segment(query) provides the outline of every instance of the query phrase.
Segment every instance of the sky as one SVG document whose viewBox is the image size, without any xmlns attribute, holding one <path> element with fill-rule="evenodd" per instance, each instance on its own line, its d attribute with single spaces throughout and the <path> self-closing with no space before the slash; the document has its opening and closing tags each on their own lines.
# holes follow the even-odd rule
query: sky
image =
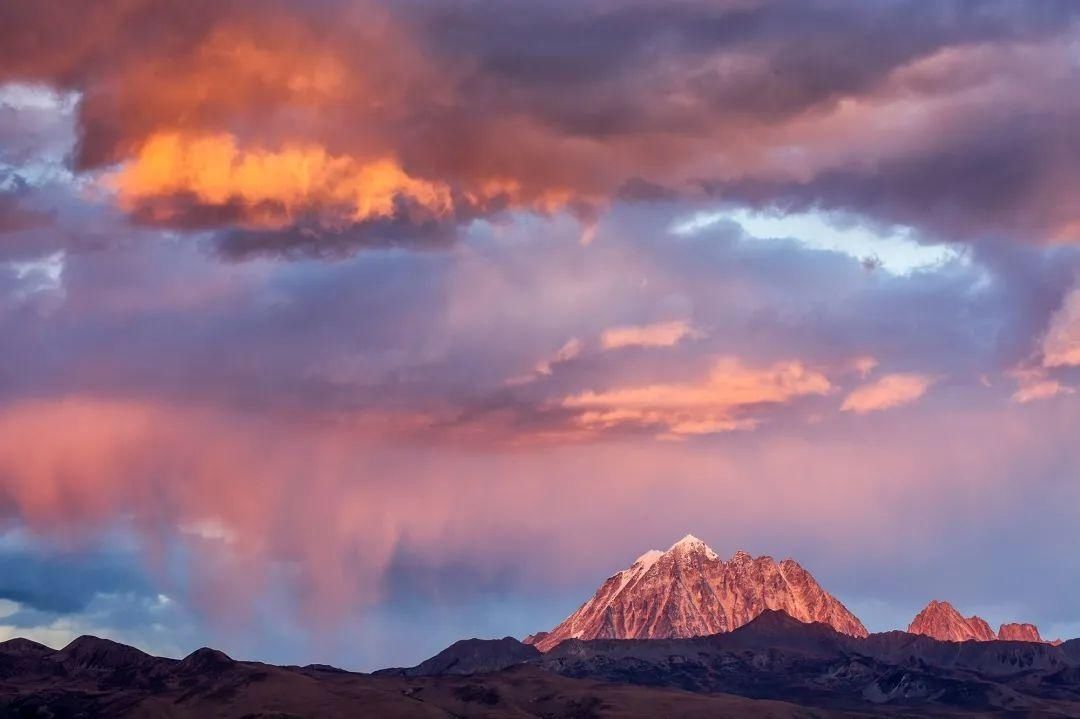
<svg viewBox="0 0 1080 719">
<path fill-rule="evenodd" d="M 1079 637 L 1080 440 L 1080 5 L 1062 0 L 525 0 L 397 1 L 44 0 L 0 3 L 0 638 L 26 635 L 57 647 L 88 632 L 175 657 L 209 644 L 241 658 L 364 669 L 415 664 L 460 637 L 519 636 L 552 627 L 634 557 L 693 532 L 725 557 L 738 550 L 796 559 L 875 631 L 903 627 L 932 598 L 997 622 L 1035 621 L 1046 637 Z"/>
</svg>

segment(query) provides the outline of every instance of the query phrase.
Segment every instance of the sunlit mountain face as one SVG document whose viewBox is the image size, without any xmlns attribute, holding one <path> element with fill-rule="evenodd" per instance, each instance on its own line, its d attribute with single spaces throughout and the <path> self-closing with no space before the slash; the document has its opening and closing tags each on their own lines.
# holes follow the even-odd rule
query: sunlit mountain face
<svg viewBox="0 0 1080 719">
<path fill-rule="evenodd" d="M 840 624 L 843 636 L 903 628 L 935 597 L 953 603 L 924 616 L 925 633 L 1063 639 L 1080 636 L 1080 521 L 1080 4 L 1050 0 L 819 0 L 249 1 L 0 2 L 0 638 L 25 637 L 57 649 L 88 633 L 178 659 L 207 644 L 236 657 L 287 664 L 332 663 L 354 669 L 415 665 L 460 638 L 524 636 L 560 625 L 618 568 L 692 530 L 716 551 L 703 592 L 732 573 L 727 557 L 794 557 L 811 577 L 783 606 Z M 730 587 L 717 595 L 729 630 L 781 605 Z M 654 626 L 719 627 L 695 590 L 670 603 L 686 615 Z M 626 602 L 619 610 L 640 637 L 659 615 Z M 760 569 L 780 586 L 783 564 Z M 655 586 L 682 586 L 674 568 Z"/>
</svg>

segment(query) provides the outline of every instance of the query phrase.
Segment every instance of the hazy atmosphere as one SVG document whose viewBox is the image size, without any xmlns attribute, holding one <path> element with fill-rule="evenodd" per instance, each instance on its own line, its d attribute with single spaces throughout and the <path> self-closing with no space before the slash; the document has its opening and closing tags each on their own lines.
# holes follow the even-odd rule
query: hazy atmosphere
<svg viewBox="0 0 1080 719">
<path fill-rule="evenodd" d="M 795 558 L 873 631 L 903 628 L 930 599 L 944 599 L 991 622 L 1034 621 L 1047 638 L 1080 636 L 1080 393 L 1080 3 L 1043 1 L 547 0 L 543 2 L 116 0 L 81 3 L 42 1 L 0 3 L 0 639 L 23 635 L 57 648 L 88 632 L 176 658 L 209 644 L 238 658 L 363 669 L 416 664 L 460 637 L 519 637 L 556 626 L 614 572 L 692 532 L 725 559 L 737 552 Z"/>
</svg>

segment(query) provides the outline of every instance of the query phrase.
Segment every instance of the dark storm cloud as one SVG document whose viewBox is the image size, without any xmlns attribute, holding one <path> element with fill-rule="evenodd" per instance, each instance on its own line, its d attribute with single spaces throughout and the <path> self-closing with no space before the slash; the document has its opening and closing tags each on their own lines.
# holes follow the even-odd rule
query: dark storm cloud
<svg viewBox="0 0 1080 719">
<path fill-rule="evenodd" d="M 369 2 L 261 3 L 12 3 L 1 9 L 3 80 L 42 83 L 78 94 L 74 166 L 82 171 L 126 162 L 114 179 L 123 208 L 139 221 L 185 228 L 228 227 L 225 254 L 335 254 L 357 247 L 438 244 L 463 222 L 515 208 L 543 213 L 566 208 L 591 223 L 616 196 L 627 201 L 648 187 L 688 196 L 709 189 L 730 200 L 780 207 L 835 207 L 965 240 L 993 232 L 1020 241 L 1074 240 L 1076 216 L 1062 200 L 1076 193 L 1074 74 L 1067 49 L 1076 32 L 1077 5 L 1052 1 L 729 2 L 471 2 L 452 5 L 413 0 L 388 6 Z"/>
<path fill-rule="evenodd" d="M 944 129 L 939 137 L 927 137 L 925 146 L 902 156 L 885 159 L 871 167 L 832 168 L 804 182 L 743 180 L 715 184 L 710 190 L 723 199 L 786 212 L 803 212 L 815 209 L 853 211 L 883 222 L 921 227 L 933 236 L 971 241 L 1008 238 L 1021 241 L 1059 240 L 1076 241 L 1080 236 L 1072 201 L 1080 187 L 1080 135 L 1074 130 L 1080 123 L 1080 104 L 1034 113 L 1024 108 L 1000 108 L 997 115 L 971 119 L 959 127 Z"/>
<path fill-rule="evenodd" d="M 858 95 L 874 88 L 889 72 L 917 58 L 949 46 L 980 42 L 1033 39 L 1056 34 L 1079 13 L 1067 2 L 1032 3 L 968 0 L 928 3 L 909 0 L 878 2 L 696 2 L 511 2 L 494 11 L 489 3 L 475 1 L 449 6 L 413 0 L 403 6 L 420 9 L 429 41 L 447 55 L 467 55 L 479 65 L 469 89 L 486 94 L 484 101 L 541 116 L 569 133 L 602 136 L 645 130 L 698 131 L 724 117 L 747 117 L 757 121 L 775 121 L 846 95 Z M 727 67 L 703 67 L 703 61 L 737 59 Z M 690 111 L 680 120 L 671 110 L 680 102 Z M 671 98 L 665 90 L 685 89 L 689 97 Z"/>
</svg>

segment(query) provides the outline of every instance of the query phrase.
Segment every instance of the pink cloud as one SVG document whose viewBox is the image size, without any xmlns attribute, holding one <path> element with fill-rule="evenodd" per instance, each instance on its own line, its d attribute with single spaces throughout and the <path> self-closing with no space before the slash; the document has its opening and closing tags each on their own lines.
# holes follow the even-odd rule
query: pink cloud
<svg viewBox="0 0 1080 719">
<path fill-rule="evenodd" d="M 629 347 L 668 347 L 673 346 L 688 337 L 699 335 L 685 319 L 638 326 L 624 326 L 611 328 L 604 331 L 601 336 L 602 347 L 607 350 Z"/>
<path fill-rule="evenodd" d="M 832 385 L 826 376 L 795 361 L 780 362 L 765 368 L 747 368 L 736 358 L 724 358 L 715 362 L 708 376 L 699 381 L 679 384 L 658 384 L 636 385 L 601 391 L 589 391 L 563 398 L 562 406 L 583 411 L 578 420 L 587 427 L 596 429 L 628 424 L 663 427 L 667 434 L 704 434 L 754 428 L 756 419 L 740 415 L 742 411 L 755 405 L 785 403 L 802 396 L 826 394 Z"/>
<path fill-rule="evenodd" d="M 347 613 L 361 613 L 384 595 L 386 574 L 400 548 L 434 565 L 465 559 L 475 571 L 493 574 L 528 557 L 534 582 L 572 581 L 607 569 L 641 546 L 640 508 L 662 495 L 648 530 L 664 537 L 694 530 L 733 550 L 766 541 L 794 547 L 807 536 L 883 556 L 898 550 L 893 531 L 905 531 L 916 514 L 924 531 L 904 544 L 904 551 L 934 543 L 956 521 L 955 508 L 1011 511 L 1006 493 L 986 492 L 986 486 L 1007 486 L 1018 465 L 1028 470 L 1071 436 L 1075 404 L 1050 423 L 1008 414 L 964 411 L 913 423 L 868 424 L 839 436 L 820 425 L 796 435 L 753 433 L 717 452 L 636 439 L 557 447 L 435 450 L 400 441 L 390 442 L 357 425 L 227 413 L 196 408 L 85 396 L 15 404 L 0 410 L 0 508 L 27 523 L 31 530 L 78 545 L 120 522 L 137 529 L 150 567 L 171 535 L 190 547 L 193 596 L 206 598 L 196 609 L 240 627 L 256 599 L 271 589 L 287 588 L 298 598 L 297 616 L 285 619 L 316 629 Z M 792 396 L 821 388 L 821 380 L 780 365 L 761 370 L 743 369 L 743 384 L 781 384 L 785 389 L 756 390 L 753 396 Z M 971 440 L 993 434 L 997 440 L 980 452 L 970 452 Z M 715 507 L 738 504 L 739 512 L 717 515 Z M 575 551 L 587 539 L 591 552 Z"/>
<path fill-rule="evenodd" d="M 1035 401 L 1051 399 L 1060 395 L 1072 394 L 1076 390 L 1049 376 L 1045 368 L 1017 368 L 1006 373 L 1017 381 L 1018 387 L 1012 396 L 1012 400 L 1018 403 L 1024 404 Z"/>
<path fill-rule="evenodd" d="M 861 414 L 889 409 L 909 404 L 921 398 L 933 383 L 933 379 L 924 375 L 914 374 L 890 374 L 870 383 L 861 386 L 852 391 L 845 399 L 841 407 L 842 411 L 848 411 Z"/>
<path fill-rule="evenodd" d="M 1080 287 L 1072 291 L 1052 318 L 1048 329 L 1042 343 L 1043 363 L 1046 367 L 1065 367 L 1080 366 Z"/>
</svg>

